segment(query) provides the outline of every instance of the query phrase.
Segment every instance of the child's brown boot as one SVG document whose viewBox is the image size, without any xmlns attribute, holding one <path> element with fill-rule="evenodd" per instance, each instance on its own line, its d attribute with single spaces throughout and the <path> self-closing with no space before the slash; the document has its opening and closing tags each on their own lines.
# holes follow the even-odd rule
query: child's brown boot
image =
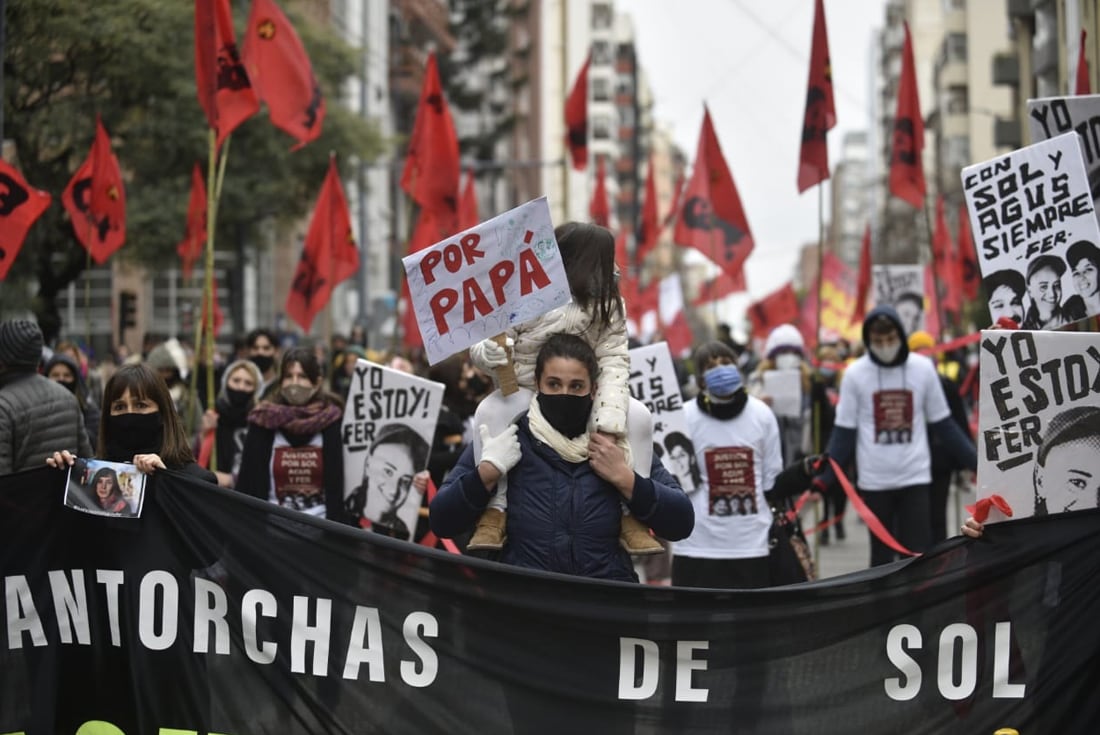
<svg viewBox="0 0 1100 735">
<path fill-rule="evenodd" d="M 664 553 L 664 548 L 651 534 L 647 527 L 631 515 L 623 515 L 621 520 L 620 545 L 632 555 L 652 555 Z"/>
<path fill-rule="evenodd" d="M 498 509 L 488 508 L 482 514 L 477 524 L 475 532 L 466 546 L 467 550 L 501 550 L 506 539 L 506 513 Z"/>
</svg>

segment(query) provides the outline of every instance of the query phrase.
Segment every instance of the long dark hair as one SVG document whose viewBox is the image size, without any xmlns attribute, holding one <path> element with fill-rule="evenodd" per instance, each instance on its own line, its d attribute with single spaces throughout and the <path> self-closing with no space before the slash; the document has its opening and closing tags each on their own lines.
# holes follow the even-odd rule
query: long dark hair
<svg viewBox="0 0 1100 735">
<path fill-rule="evenodd" d="M 107 448 L 112 404 L 128 390 L 132 398 L 150 400 L 157 406 L 163 425 L 163 442 L 159 454 L 165 465 L 171 468 L 177 468 L 194 461 L 190 443 L 165 382 L 158 373 L 144 363 L 119 366 L 104 388 L 103 419 L 100 424 L 97 446 L 101 452 Z"/>
<path fill-rule="evenodd" d="M 102 507 L 108 507 L 112 500 L 119 500 L 123 499 L 121 488 L 116 471 L 110 467 L 101 467 L 94 475 L 90 484 L 91 493 L 93 502 L 97 503 Z M 106 500 L 99 500 L 97 488 L 100 477 L 109 476 L 113 483 L 111 491 Z"/>
<path fill-rule="evenodd" d="M 568 222 L 555 228 L 555 235 L 562 258 L 573 299 L 584 309 L 592 313 L 594 322 L 603 328 L 607 328 L 616 314 L 622 314 L 621 298 L 617 281 L 614 276 L 615 270 L 615 237 L 608 229 L 598 225 L 578 222 Z"/>
</svg>

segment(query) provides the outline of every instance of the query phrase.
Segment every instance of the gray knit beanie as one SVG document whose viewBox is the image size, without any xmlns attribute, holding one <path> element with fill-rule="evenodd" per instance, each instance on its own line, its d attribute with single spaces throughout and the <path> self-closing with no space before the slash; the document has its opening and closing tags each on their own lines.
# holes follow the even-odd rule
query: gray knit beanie
<svg viewBox="0 0 1100 735">
<path fill-rule="evenodd" d="M 0 322 L 0 364 L 9 369 L 17 369 L 32 370 L 36 369 L 42 357 L 43 341 L 43 335 L 36 322 L 22 319 Z"/>
</svg>

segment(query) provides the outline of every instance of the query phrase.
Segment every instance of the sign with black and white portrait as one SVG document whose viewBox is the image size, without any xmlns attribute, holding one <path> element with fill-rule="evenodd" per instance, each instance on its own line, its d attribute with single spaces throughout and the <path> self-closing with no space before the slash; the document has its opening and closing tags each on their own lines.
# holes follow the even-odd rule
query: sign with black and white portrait
<svg viewBox="0 0 1100 735">
<path fill-rule="evenodd" d="M 633 397 L 647 406 L 653 417 L 653 450 L 667 470 L 676 477 L 685 492 L 692 492 L 700 486 L 702 479 L 694 447 L 683 412 L 681 392 L 667 344 L 660 342 L 630 350 L 630 377 L 629 386 Z"/>
<path fill-rule="evenodd" d="M 978 498 L 999 495 L 1008 501 L 1015 518 L 1100 507 L 1100 333 L 1031 332 L 1022 330 L 984 330 L 980 345 L 980 410 L 978 445 Z M 1005 520 L 1005 516 L 994 509 L 990 521 Z"/>
</svg>

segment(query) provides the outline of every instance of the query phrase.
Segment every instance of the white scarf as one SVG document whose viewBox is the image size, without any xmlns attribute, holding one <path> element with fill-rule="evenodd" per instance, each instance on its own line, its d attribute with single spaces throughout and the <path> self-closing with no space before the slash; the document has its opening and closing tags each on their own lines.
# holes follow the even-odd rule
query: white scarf
<svg viewBox="0 0 1100 735">
<path fill-rule="evenodd" d="M 546 444 L 565 460 L 572 463 L 578 463 L 588 460 L 589 435 L 588 431 L 573 438 L 566 437 L 551 425 L 541 412 L 538 400 L 538 392 L 532 398 L 528 414 L 529 424 L 532 436 Z M 619 435 L 617 439 L 617 444 L 624 452 L 626 464 L 633 469 L 633 457 L 628 441 L 624 435 Z"/>
</svg>

